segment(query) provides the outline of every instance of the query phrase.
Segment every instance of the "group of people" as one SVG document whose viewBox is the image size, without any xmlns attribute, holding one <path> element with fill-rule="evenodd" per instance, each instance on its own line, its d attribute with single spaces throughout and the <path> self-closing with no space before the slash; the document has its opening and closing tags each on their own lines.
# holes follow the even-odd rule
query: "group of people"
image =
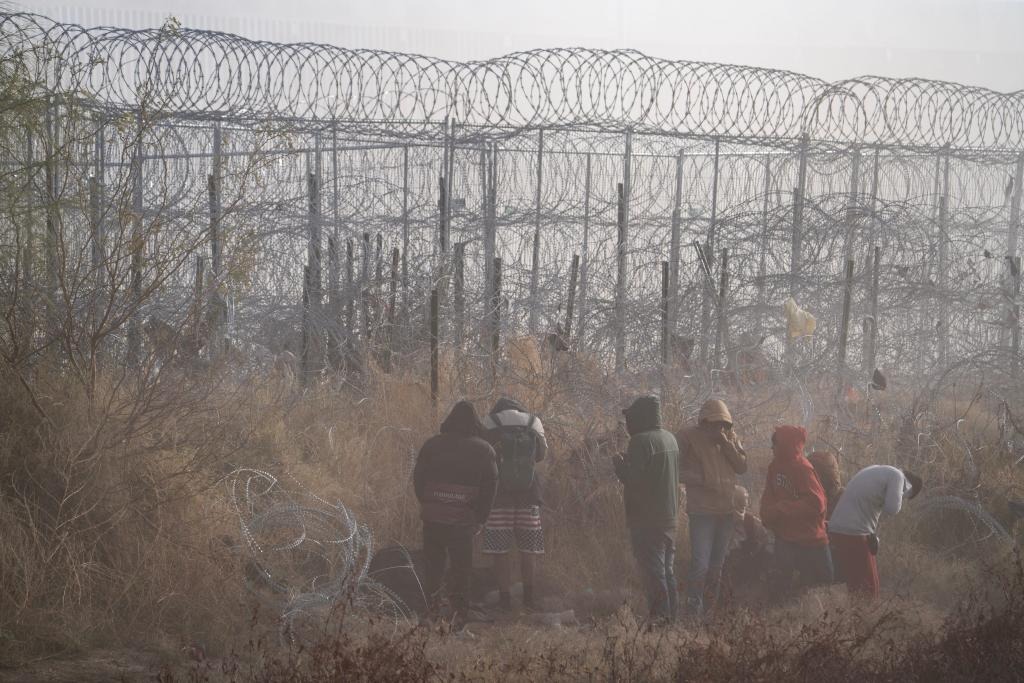
<svg viewBox="0 0 1024 683">
<path fill-rule="evenodd" d="M 737 478 L 748 470 L 748 459 L 727 404 L 711 399 L 700 408 L 697 423 L 673 433 L 663 427 L 658 396 L 638 397 L 623 413 L 629 440 L 626 452 L 614 457 L 614 471 L 621 482 L 630 541 L 645 591 L 652 621 L 672 622 L 680 613 L 675 572 L 676 535 L 680 498 L 684 492 L 690 551 L 684 611 L 699 618 L 712 612 L 720 597 L 727 557 L 732 551 L 739 558 L 737 571 L 763 571 L 773 593 L 843 580 L 854 595 L 878 598 L 878 526 L 881 515 L 898 513 L 904 500 L 915 498 L 923 484 L 916 474 L 883 464 L 862 469 L 843 488 L 838 462 L 830 452 L 804 453 L 808 432 L 801 426 L 779 425 L 771 437 L 772 454 L 757 516 L 747 510 L 749 497 Z M 448 584 L 456 617 L 467 614 L 474 536 L 483 532 L 483 553 L 493 556 L 500 608 L 511 609 L 511 551 L 519 550 L 524 608 L 536 608 L 535 558 L 544 552 L 540 481 L 535 468 L 548 451 L 542 421 L 513 400 L 503 397 L 481 421 L 469 401 L 458 402 L 441 426 L 441 433 L 425 442 L 417 458 L 413 479 L 422 514 L 427 599 L 436 601 L 449 563 Z"/>
</svg>

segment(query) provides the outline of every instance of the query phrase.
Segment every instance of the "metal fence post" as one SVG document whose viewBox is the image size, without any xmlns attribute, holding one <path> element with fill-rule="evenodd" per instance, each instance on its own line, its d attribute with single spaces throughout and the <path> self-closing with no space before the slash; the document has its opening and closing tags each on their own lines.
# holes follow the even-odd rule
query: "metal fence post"
<svg viewBox="0 0 1024 683">
<path fill-rule="evenodd" d="M 462 351 L 465 335 L 465 297 L 464 292 L 465 280 L 464 275 L 465 243 L 460 241 L 454 245 L 454 290 L 453 294 L 455 314 L 455 338 L 456 348 Z"/>
<path fill-rule="evenodd" d="M 854 268 L 854 260 L 851 258 L 846 261 L 842 309 L 839 336 L 839 344 L 837 358 L 837 388 L 841 392 L 845 383 L 843 376 L 846 362 L 847 347 Z"/>
<path fill-rule="evenodd" d="M 765 334 L 765 318 L 767 306 L 767 257 L 770 245 L 770 228 L 769 223 L 770 193 L 772 180 L 771 169 L 771 155 L 766 153 L 764 163 L 765 181 L 763 191 L 763 200 L 761 222 L 761 237 L 758 258 L 757 292 L 758 302 L 758 328 L 761 335 Z"/>
<path fill-rule="evenodd" d="M 1010 212 L 1007 229 L 1007 248 L 1005 270 L 1005 287 L 1007 292 L 1012 294 L 1020 279 L 1014 274 L 1014 263 L 1017 256 L 1020 225 L 1020 217 L 1022 198 L 1024 187 L 1024 153 L 1017 158 L 1010 201 Z M 1016 301 L 1012 298 L 1007 315 L 1010 321 L 1014 320 L 1013 311 Z M 1012 342 L 1012 329 L 1010 335 L 1004 335 Z"/>
<path fill-rule="evenodd" d="M 717 325 L 714 356 L 714 362 L 717 367 L 722 367 L 722 353 L 727 351 L 728 345 L 728 289 L 729 249 L 724 247 L 721 251 L 721 266 L 719 282 Z"/>
<path fill-rule="evenodd" d="M 586 325 L 589 313 L 588 306 L 588 276 L 590 227 L 590 215 L 592 172 L 592 154 L 587 151 L 585 160 L 584 196 L 583 219 L 583 238 L 580 269 L 579 296 L 579 308 L 577 340 L 577 349 L 583 350 L 585 343 Z"/>
<path fill-rule="evenodd" d="M 948 364 L 949 322 L 949 301 L 948 292 L 949 284 L 948 261 L 949 229 L 948 223 L 949 215 L 949 183 L 950 161 L 949 148 L 947 144 L 943 151 L 942 192 L 939 202 L 939 224 L 938 267 L 937 280 L 940 304 L 938 327 L 939 337 L 939 356 L 938 360 L 940 368 L 946 368 Z"/>
<path fill-rule="evenodd" d="M 683 186 L 683 153 L 681 149 L 676 157 L 675 191 L 673 201 L 673 209 L 671 217 L 671 233 L 670 240 L 668 292 L 669 294 L 667 320 L 669 330 L 675 330 L 677 318 L 679 283 L 679 268 L 681 244 L 681 210 Z"/>
<path fill-rule="evenodd" d="M 661 271 L 662 278 L 661 305 L 661 363 L 663 373 L 668 366 L 670 359 L 670 291 L 671 269 L 669 261 L 663 261 Z"/>
<path fill-rule="evenodd" d="M 701 309 L 700 351 L 700 364 L 706 367 L 708 363 L 709 339 L 714 292 L 713 273 L 713 266 L 717 228 L 718 195 L 720 168 L 720 139 L 716 137 L 714 147 L 712 187 L 711 212 L 706 242 L 704 248 L 704 256 L 708 269 L 706 274 L 710 281 L 710 286 L 703 289 Z"/>
<path fill-rule="evenodd" d="M 130 307 L 127 340 L 127 358 L 129 367 L 138 368 L 141 361 L 141 316 L 142 282 L 142 260 L 144 247 L 143 226 L 143 167 L 142 144 L 143 133 L 141 115 L 137 117 L 138 133 L 138 142 L 133 152 L 131 169 L 132 185 L 132 207 L 130 286 L 129 302 Z"/>
<path fill-rule="evenodd" d="M 622 372 L 625 367 L 625 362 L 624 305 L 627 269 L 626 263 L 627 251 L 627 239 L 625 221 L 625 204 L 623 183 L 618 183 L 617 188 L 618 205 L 617 210 L 617 271 L 615 295 L 614 337 L 615 341 L 615 367 L 617 372 Z"/>
<path fill-rule="evenodd" d="M 431 291 L 429 315 L 430 319 L 430 372 L 431 402 L 436 412 L 439 390 L 439 300 L 438 291 L 436 288 Z"/>
<path fill-rule="evenodd" d="M 537 335 L 537 326 L 540 303 L 538 299 L 538 291 L 540 254 L 543 170 L 544 142 L 544 129 L 539 129 L 538 136 L 535 199 L 534 230 L 532 249 L 532 259 L 530 279 L 530 304 L 528 328 L 531 335 Z"/>
<path fill-rule="evenodd" d="M 576 292 L 580 262 L 580 258 L 579 254 L 574 254 L 572 260 L 570 272 L 570 280 L 566 311 L 564 334 L 566 344 L 571 348 L 575 348 L 571 341 L 572 337 L 572 327 L 576 296 Z"/>
<path fill-rule="evenodd" d="M 494 258 L 492 269 L 493 276 L 491 310 L 491 351 L 492 383 L 496 381 L 498 367 L 500 360 L 500 348 L 502 289 L 502 258 Z"/>
</svg>

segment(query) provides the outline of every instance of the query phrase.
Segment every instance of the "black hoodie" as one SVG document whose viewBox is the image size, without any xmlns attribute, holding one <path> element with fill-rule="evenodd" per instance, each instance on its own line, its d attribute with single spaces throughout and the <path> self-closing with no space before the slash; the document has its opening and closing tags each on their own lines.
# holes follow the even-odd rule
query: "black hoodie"
<svg viewBox="0 0 1024 683">
<path fill-rule="evenodd" d="M 473 405 L 466 401 L 459 401 L 442 423 L 440 434 L 429 439 L 422 447 L 417 457 L 413 478 L 416 495 L 421 505 L 421 518 L 426 522 L 465 526 L 485 523 L 490 512 L 497 484 L 497 470 L 494 451 L 480 436 L 482 430 Z"/>
<path fill-rule="evenodd" d="M 673 529 L 676 525 L 678 498 L 678 449 L 674 435 L 661 428 L 660 403 L 656 396 L 644 396 L 635 400 L 631 406 L 623 411 L 630 439 L 626 455 L 616 463 L 616 473 L 624 485 L 625 508 L 628 526 L 632 529 Z"/>
</svg>

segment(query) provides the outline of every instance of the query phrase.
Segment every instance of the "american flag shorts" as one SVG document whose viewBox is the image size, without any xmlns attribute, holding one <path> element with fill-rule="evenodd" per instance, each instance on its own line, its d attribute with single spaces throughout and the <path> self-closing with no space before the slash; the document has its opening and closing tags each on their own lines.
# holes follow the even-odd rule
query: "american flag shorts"
<svg viewBox="0 0 1024 683">
<path fill-rule="evenodd" d="M 522 552 L 537 554 L 544 554 L 543 531 L 539 506 L 493 508 L 484 528 L 483 552 L 487 554 L 501 554 L 509 552 L 515 546 Z"/>
</svg>

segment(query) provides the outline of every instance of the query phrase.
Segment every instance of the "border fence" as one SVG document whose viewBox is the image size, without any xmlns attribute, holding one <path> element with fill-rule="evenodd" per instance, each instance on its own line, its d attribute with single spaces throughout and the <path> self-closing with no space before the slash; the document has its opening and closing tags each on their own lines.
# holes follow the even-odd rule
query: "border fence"
<svg viewBox="0 0 1024 683">
<path fill-rule="evenodd" d="M 952 83 L 871 77 L 835 82 L 769 69 L 657 59 L 636 52 L 553 48 L 464 63 L 405 54 L 307 44 L 279 45 L 168 24 L 159 29 L 82 28 L 29 14 L 0 14 L 0 55 L 10 109 L 21 107 L 29 123 L 2 131 L 4 183 L 17 190 L 0 223 L 7 355 L 23 364 L 54 348 L 72 358 L 83 349 L 131 367 L 149 356 L 208 358 L 234 352 L 255 363 L 293 353 L 305 377 L 330 369 L 401 366 L 441 343 L 484 358 L 499 354 L 504 339 L 528 335 L 629 373 L 685 361 L 697 373 L 741 368 L 752 348 L 790 363 L 816 364 L 858 378 L 881 366 L 913 380 L 965 363 L 984 363 L 1011 380 L 1020 366 L 1020 228 L 1024 156 L 1024 92 L 1005 94 Z M 781 306 L 790 297 L 818 319 L 815 335 L 793 339 Z"/>
</svg>

